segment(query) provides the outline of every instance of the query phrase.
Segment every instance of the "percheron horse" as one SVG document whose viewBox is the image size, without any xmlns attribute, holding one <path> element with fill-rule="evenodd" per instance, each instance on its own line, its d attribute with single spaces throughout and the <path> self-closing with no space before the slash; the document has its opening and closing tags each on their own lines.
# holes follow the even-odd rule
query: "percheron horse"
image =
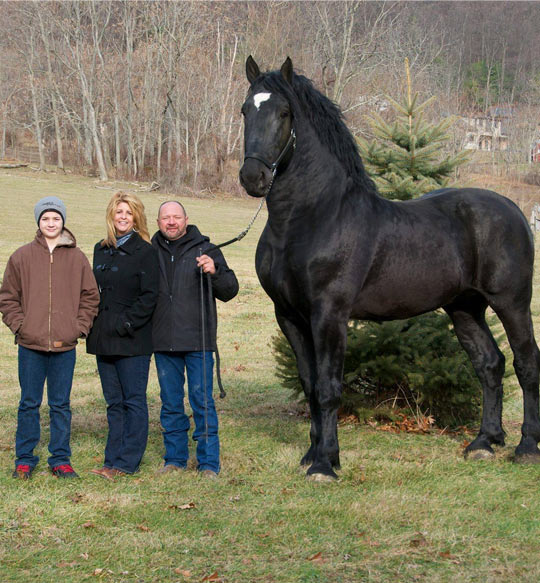
<svg viewBox="0 0 540 583">
<path fill-rule="evenodd" d="M 502 414 L 504 359 L 485 321 L 486 308 L 490 306 L 502 321 L 514 356 L 514 367 L 525 398 L 521 440 L 515 452 L 515 462 L 540 462 L 539 374 L 540 354 L 535 340 L 530 311 L 534 250 L 532 233 L 524 216 L 512 201 L 493 192 L 474 188 L 450 188 L 438 190 L 413 201 L 396 202 L 383 199 L 366 173 L 353 138 L 337 106 L 314 88 L 310 80 L 294 72 L 288 57 L 279 71 L 263 73 L 250 55 L 245 66 L 250 89 L 242 108 L 245 125 L 245 158 L 239 178 L 248 195 L 267 198 L 268 220 L 257 246 L 256 268 L 261 284 L 274 303 L 277 321 L 295 351 L 300 379 L 311 409 L 311 444 L 301 463 L 310 466 L 306 474 L 319 481 L 338 477 L 334 471 L 340 467 L 336 414 L 340 400 L 348 319 L 380 321 L 409 318 L 441 307 L 449 314 L 460 342 L 469 356 L 483 387 L 483 411 L 480 432 L 465 450 L 469 458 L 493 457 L 492 444 L 504 445 Z"/>
</svg>

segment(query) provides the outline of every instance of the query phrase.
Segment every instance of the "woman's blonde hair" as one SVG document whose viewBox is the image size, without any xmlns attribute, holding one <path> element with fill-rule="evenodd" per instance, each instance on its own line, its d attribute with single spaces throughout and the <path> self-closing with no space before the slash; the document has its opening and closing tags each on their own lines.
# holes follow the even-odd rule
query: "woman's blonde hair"
<svg viewBox="0 0 540 583">
<path fill-rule="evenodd" d="M 133 228 L 145 241 L 150 242 L 150 237 L 148 229 L 144 206 L 141 200 L 135 195 L 123 191 L 119 191 L 112 196 L 107 207 L 106 216 L 107 236 L 101 243 L 102 246 L 116 247 L 116 233 L 114 225 L 114 218 L 118 205 L 123 202 L 128 204 L 133 216 Z"/>
</svg>

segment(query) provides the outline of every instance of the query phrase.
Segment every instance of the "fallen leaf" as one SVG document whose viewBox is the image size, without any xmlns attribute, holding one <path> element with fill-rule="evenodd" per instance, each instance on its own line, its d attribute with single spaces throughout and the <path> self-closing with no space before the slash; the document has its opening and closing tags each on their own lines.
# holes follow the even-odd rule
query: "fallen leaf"
<svg viewBox="0 0 540 583">
<path fill-rule="evenodd" d="M 61 562 L 56 565 L 56 566 L 60 568 L 69 567 L 73 567 L 77 566 L 78 563 L 75 561 L 71 561 L 73 562 Z"/>
<path fill-rule="evenodd" d="M 88 529 L 91 528 L 95 528 L 95 524 L 93 522 L 89 521 L 85 523 L 84 522 L 83 527 Z"/>
<path fill-rule="evenodd" d="M 222 581 L 217 572 L 215 572 L 210 575 L 206 576 L 202 579 L 202 582 L 209 581 L 219 582 Z"/>
<path fill-rule="evenodd" d="M 89 558 L 89 554 L 87 553 L 81 553 L 79 556 L 85 560 L 88 560 Z"/>
<path fill-rule="evenodd" d="M 309 561 L 319 563 L 325 563 L 326 561 L 325 557 L 324 559 L 321 552 L 319 552 L 314 555 L 308 558 Z"/>
<path fill-rule="evenodd" d="M 84 495 L 80 493 L 76 493 L 71 496 L 69 496 L 70 501 L 76 504 L 80 502 L 83 499 Z"/>
<path fill-rule="evenodd" d="M 136 526 L 138 529 L 145 532 L 149 532 L 150 530 L 150 528 L 142 524 L 140 524 Z"/>
<path fill-rule="evenodd" d="M 416 537 L 410 541 L 410 546 L 414 547 L 418 547 L 427 545 L 428 543 L 427 539 L 425 537 L 422 533 L 417 533 Z"/>
<path fill-rule="evenodd" d="M 189 502 L 189 503 L 178 505 L 171 505 L 167 508 L 177 510 L 187 510 L 196 508 L 196 506 L 194 502 Z"/>
<path fill-rule="evenodd" d="M 188 570 L 184 570 L 178 567 L 179 568 L 175 568 L 174 571 L 175 573 L 184 576 L 182 577 L 190 578 L 191 576 L 191 572 Z"/>
<path fill-rule="evenodd" d="M 228 499 L 232 502 L 236 502 L 240 500 L 240 495 L 236 495 Z"/>
<path fill-rule="evenodd" d="M 104 569 L 102 568 L 96 568 L 93 573 L 94 576 L 101 575 L 103 573 Z"/>
<path fill-rule="evenodd" d="M 268 533 L 261 533 L 263 534 L 259 534 L 255 535 L 258 536 L 260 538 L 266 538 L 270 536 L 270 534 Z"/>
<path fill-rule="evenodd" d="M 248 368 L 244 365 L 240 364 L 234 367 L 233 367 L 235 371 L 239 372 L 248 370 L 246 369 Z"/>
<path fill-rule="evenodd" d="M 179 506 L 178 509 L 183 510 L 187 510 L 195 508 L 196 506 L 194 502 L 190 502 Z"/>
</svg>

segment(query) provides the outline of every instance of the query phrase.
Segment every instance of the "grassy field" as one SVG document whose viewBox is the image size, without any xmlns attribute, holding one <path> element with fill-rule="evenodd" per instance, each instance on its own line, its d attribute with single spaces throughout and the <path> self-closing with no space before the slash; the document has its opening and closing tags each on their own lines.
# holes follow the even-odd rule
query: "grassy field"
<svg viewBox="0 0 540 583">
<path fill-rule="evenodd" d="M 159 392 L 153 364 L 148 391 L 150 411 L 150 439 L 140 473 L 110 483 L 88 472 L 101 464 L 106 432 L 105 406 L 94 361 L 80 344 L 72 397 L 73 412 L 72 461 L 82 480 L 68 482 L 55 479 L 47 471 L 48 407 L 42 406 L 43 430 L 39 453 L 41 460 L 31 482 L 12 480 L 18 390 L 16 348 L 5 325 L 0 331 L 0 486 L 3 500 L 0 511 L 0 582 L 183 582 L 220 581 L 228 583 L 275 582 L 394 582 L 425 581 L 496 582 L 540 580 L 540 467 L 515 466 L 509 459 L 520 437 L 521 397 L 515 390 L 506 402 L 504 420 L 509 439 L 492 462 L 466 463 L 461 455 L 465 436 L 393 434 L 367 426 L 345 425 L 339 428 L 343 467 L 337 484 L 320 485 L 307 481 L 297 465 L 308 444 L 309 421 L 276 381 L 269 342 L 276 329 L 272 306 L 258 285 L 253 264 L 255 245 L 266 218 L 264 209 L 247 238 L 224 251 L 239 278 L 241 290 L 237 298 L 220 307 L 219 335 L 227 399 L 218 402 L 222 445 L 222 473 L 217 481 L 201 480 L 193 469 L 182 474 L 160 476 L 155 473 L 162 464 L 163 449 L 159 423 Z M 0 173 L 0 272 L 12 252 L 34 236 L 33 204 L 42 196 L 57 194 L 68 204 L 67 225 L 75 234 L 82 249 L 89 255 L 95 242 L 104 236 L 104 209 L 111 194 L 120 187 L 137 192 L 138 185 L 100 184 L 90 179 L 20 171 Z M 191 220 L 217 243 L 233 237 L 246 226 L 257 208 L 257 201 L 244 199 L 183 199 Z M 165 195 L 141 192 L 151 224 Z M 538 294 L 533 306 L 537 325 L 540 311 Z"/>
</svg>

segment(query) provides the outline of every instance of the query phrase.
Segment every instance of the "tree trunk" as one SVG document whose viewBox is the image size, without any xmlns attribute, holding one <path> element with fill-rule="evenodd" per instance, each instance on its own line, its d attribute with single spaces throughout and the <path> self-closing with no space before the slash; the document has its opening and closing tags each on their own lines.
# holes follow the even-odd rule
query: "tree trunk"
<svg viewBox="0 0 540 583">
<path fill-rule="evenodd" d="M 45 155 L 42 137 L 41 124 L 39 116 L 39 111 L 37 101 L 37 97 L 35 83 L 35 79 L 33 73 L 30 76 L 30 85 L 32 100 L 33 113 L 34 119 L 35 135 L 38 148 L 40 164 L 39 169 L 41 171 L 45 169 L 46 164 Z"/>
</svg>

